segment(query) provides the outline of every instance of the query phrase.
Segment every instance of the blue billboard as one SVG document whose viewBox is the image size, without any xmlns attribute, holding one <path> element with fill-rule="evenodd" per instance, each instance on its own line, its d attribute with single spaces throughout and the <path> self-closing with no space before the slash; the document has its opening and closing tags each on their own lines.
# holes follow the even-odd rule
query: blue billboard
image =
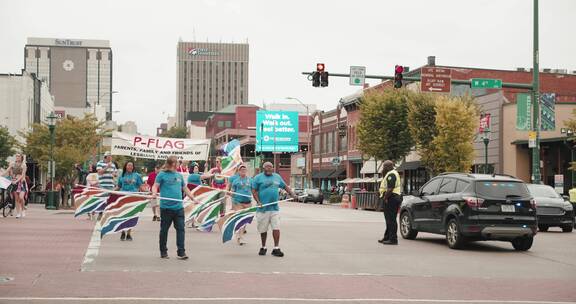
<svg viewBox="0 0 576 304">
<path fill-rule="evenodd" d="M 298 137 L 299 130 L 298 125 L 298 112 L 286 111 L 257 111 L 256 138 L 256 151 L 271 152 L 299 152 L 298 142 L 299 138 Z"/>
</svg>

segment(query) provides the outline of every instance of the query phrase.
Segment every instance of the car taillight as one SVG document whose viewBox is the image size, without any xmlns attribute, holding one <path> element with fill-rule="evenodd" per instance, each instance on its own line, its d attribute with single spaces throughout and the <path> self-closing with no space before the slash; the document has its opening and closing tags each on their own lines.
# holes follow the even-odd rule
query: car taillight
<svg viewBox="0 0 576 304">
<path fill-rule="evenodd" d="M 536 209 L 536 202 L 533 198 L 532 200 L 531 198 L 530 203 L 532 209 Z"/>
<path fill-rule="evenodd" d="M 477 208 L 481 207 L 484 201 L 484 199 L 475 197 L 464 197 L 464 199 L 467 205 L 472 208 Z"/>
</svg>

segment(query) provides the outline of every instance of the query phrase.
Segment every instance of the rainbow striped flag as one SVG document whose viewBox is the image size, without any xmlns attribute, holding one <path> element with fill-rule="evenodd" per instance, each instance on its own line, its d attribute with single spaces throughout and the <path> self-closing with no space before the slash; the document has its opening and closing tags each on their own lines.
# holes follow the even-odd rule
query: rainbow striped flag
<svg viewBox="0 0 576 304">
<path fill-rule="evenodd" d="M 242 159 L 240 149 L 240 142 L 235 139 L 225 144 L 223 149 L 227 156 L 221 159 L 222 170 L 221 175 L 229 177 L 234 175 L 237 167 L 242 163 Z"/>
<path fill-rule="evenodd" d="M 115 233 L 130 229 L 131 229 L 137 225 L 140 213 L 145 209 L 150 199 L 145 197 L 141 197 L 128 194 L 111 194 L 110 196 L 102 218 L 100 222 L 101 226 L 101 237 L 109 233 Z"/>
<path fill-rule="evenodd" d="M 223 217 L 218 221 L 218 225 L 222 234 L 222 239 L 223 243 L 231 240 L 236 233 L 244 227 L 252 222 L 258 208 L 258 206 L 254 206 L 252 207 L 236 211 L 228 214 Z"/>
<path fill-rule="evenodd" d="M 185 219 L 186 223 L 191 221 L 197 224 L 203 224 L 200 222 L 198 222 L 197 218 L 200 213 L 217 201 L 219 204 L 224 198 L 225 193 L 223 191 L 204 186 L 198 186 L 191 191 L 193 198 L 194 196 L 194 201 L 185 200 L 184 205 Z"/>
<path fill-rule="evenodd" d="M 74 216 L 77 217 L 83 214 L 94 212 L 102 212 L 106 206 L 109 197 L 109 193 L 104 191 L 100 189 L 84 188 L 78 193 L 79 189 L 74 189 L 74 197 L 76 208 Z"/>
<path fill-rule="evenodd" d="M 221 199 L 210 203 L 206 208 L 199 213 L 195 220 L 197 224 L 197 230 L 205 232 L 211 232 L 212 228 L 219 216 L 221 212 L 223 206 L 221 203 L 223 199 Z"/>
</svg>

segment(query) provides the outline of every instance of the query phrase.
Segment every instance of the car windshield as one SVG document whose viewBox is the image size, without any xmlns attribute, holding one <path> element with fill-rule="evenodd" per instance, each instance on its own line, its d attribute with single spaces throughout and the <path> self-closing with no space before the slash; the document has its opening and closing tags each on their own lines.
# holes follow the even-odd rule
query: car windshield
<svg viewBox="0 0 576 304">
<path fill-rule="evenodd" d="M 528 188 L 530 192 L 534 197 L 553 198 L 560 198 L 559 194 L 551 187 L 546 185 L 528 185 Z"/>
<path fill-rule="evenodd" d="M 512 197 L 519 197 L 523 198 L 530 197 L 530 194 L 525 184 L 521 182 L 507 181 L 477 181 L 476 184 L 476 191 L 479 196 L 484 197 L 500 199 L 504 199 Z"/>
</svg>

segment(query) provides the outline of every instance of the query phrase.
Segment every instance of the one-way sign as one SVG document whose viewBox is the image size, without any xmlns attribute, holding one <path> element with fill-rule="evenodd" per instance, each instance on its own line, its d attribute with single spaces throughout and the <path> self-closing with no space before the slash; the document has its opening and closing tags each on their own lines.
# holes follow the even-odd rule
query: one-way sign
<svg viewBox="0 0 576 304">
<path fill-rule="evenodd" d="M 449 93 L 451 90 L 451 69 L 436 67 L 423 67 L 421 70 L 421 92 L 436 92 Z"/>
</svg>

